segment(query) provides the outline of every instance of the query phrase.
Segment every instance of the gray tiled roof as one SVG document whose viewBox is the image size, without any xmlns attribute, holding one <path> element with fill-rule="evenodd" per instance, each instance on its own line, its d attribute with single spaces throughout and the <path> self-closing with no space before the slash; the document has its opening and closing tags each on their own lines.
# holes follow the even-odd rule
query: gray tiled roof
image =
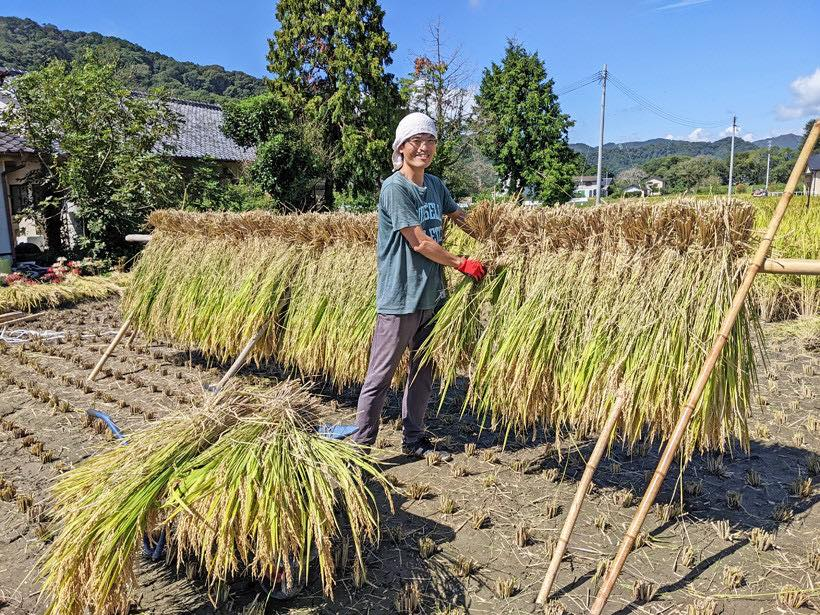
<svg viewBox="0 0 820 615">
<path fill-rule="evenodd" d="M 223 161 L 252 161 L 255 157 L 255 149 L 242 147 L 238 145 L 221 131 L 223 116 L 222 109 L 216 105 L 189 101 L 171 100 L 168 104 L 172 111 L 178 114 L 181 119 L 178 136 L 168 144 L 174 149 L 173 156 L 181 158 L 201 158 L 208 157 Z"/>
<path fill-rule="evenodd" d="M 172 111 L 180 116 L 179 134 L 166 145 L 171 147 L 173 156 L 179 158 L 210 158 L 221 161 L 252 161 L 255 157 L 255 149 L 241 147 L 222 133 L 223 112 L 219 106 L 205 103 L 177 100 L 171 100 L 168 104 Z M 22 137 L 0 132 L 0 154 L 8 153 L 33 152 L 25 143 Z"/>
<path fill-rule="evenodd" d="M 32 153 L 35 151 L 27 145 L 22 137 L 2 132 L 0 132 L 0 154 Z"/>
<path fill-rule="evenodd" d="M 807 168 L 807 172 L 812 172 L 820 170 L 820 153 L 815 153 L 809 157 Z"/>
</svg>

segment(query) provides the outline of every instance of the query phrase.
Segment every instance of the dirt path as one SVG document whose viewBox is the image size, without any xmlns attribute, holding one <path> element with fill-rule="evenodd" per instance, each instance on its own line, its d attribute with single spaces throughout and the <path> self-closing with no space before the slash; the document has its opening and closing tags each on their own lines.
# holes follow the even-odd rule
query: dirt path
<svg viewBox="0 0 820 615">
<path fill-rule="evenodd" d="M 545 434 L 501 449 L 498 433 L 481 429 L 471 417 L 461 417 L 457 391 L 428 426 L 456 456 L 451 463 L 410 462 L 400 454 L 399 398 L 391 394 L 380 437 L 383 459 L 404 492 L 428 492 L 421 500 L 397 495 L 393 515 L 382 498 L 383 541 L 367 554 L 368 570 L 364 583 L 348 569 L 339 577 L 334 601 L 326 601 L 315 579 L 303 594 L 286 604 L 269 606 L 268 613 L 395 613 L 397 601 L 419 591 L 422 613 L 538 613 L 532 603 L 592 442 L 564 442 L 559 450 Z M 716 596 L 717 613 L 778 613 L 774 595 L 785 585 L 820 588 L 820 519 L 817 487 L 800 495 L 794 482 L 810 478 L 810 455 L 820 453 L 820 348 L 767 325 L 770 375 L 761 368 L 761 394 L 751 419 L 752 447 L 749 456 L 738 449 L 722 457 L 697 457 L 679 477 L 679 467 L 671 471 L 655 512 L 647 521 L 641 547 L 630 558 L 607 613 L 686 613 L 687 606 L 703 596 Z M 138 338 L 132 348 L 120 347 L 103 377 L 89 387 L 83 380 L 120 323 L 113 302 L 101 302 L 45 312 L 25 326 L 66 332 L 65 343 L 30 343 L 22 347 L 0 346 L 0 551 L 0 613 L 41 613 L 35 565 L 50 537 L 49 486 L 64 471 L 105 445 L 112 435 L 100 422 L 86 419 L 85 409 L 93 407 L 108 413 L 126 434 L 189 403 L 201 392 L 201 383 L 215 381 L 225 369 L 163 344 L 146 345 Z M 597 570 L 614 551 L 657 458 L 657 447 L 646 445 L 631 453 L 616 447 L 602 465 L 554 589 L 567 613 L 583 613 L 596 591 Z M 134 612 L 157 613 L 261 613 L 253 602 L 262 589 L 243 579 L 226 588 L 219 607 L 214 607 L 193 567 L 177 571 L 161 562 L 141 561 Z M 357 393 L 316 389 L 341 420 L 351 421 Z M 283 375 L 272 368 L 243 370 L 243 377 L 273 381 Z M 655 594 L 645 605 L 633 602 L 633 590 Z M 724 578 L 744 577 L 738 588 L 727 587 Z M 760 551 L 763 530 L 773 546 Z M 432 548 L 433 553 L 421 558 L 420 547 Z M 807 612 L 819 597 L 795 612 Z"/>
</svg>

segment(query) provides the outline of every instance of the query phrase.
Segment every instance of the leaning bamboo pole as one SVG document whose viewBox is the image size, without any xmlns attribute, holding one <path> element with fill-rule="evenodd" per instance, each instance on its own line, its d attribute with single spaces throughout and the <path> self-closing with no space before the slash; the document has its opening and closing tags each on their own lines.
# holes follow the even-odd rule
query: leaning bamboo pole
<svg viewBox="0 0 820 615">
<path fill-rule="evenodd" d="M 811 153 L 820 136 L 820 119 L 814 124 L 804 144 L 763 237 L 736 293 L 715 340 L 663 452 L 656 469 L 615 557 L 610 566 L 590 611 L 591 615 L 601 615 L 611 593 L 648 513 L 656 498 L 668 470 L 684 436 L 690 420 L 738 316 L 743 307 L 755 277 L 765 262 L 775 235 Z"/>
<path fill-rule="evenodd" d="M 619 395 L 616 399 L 605 424 L 587 463 L 557 543 L 553 552 L 551 562 L 536 600 L 537 604 L 542 605 L 546 602 L 553 584 L 585 499 L 594 474 L 601 459 L 609 444 L 611 437 L 622 411 L 625 401 L 624 395 Z"/>
<path fill-rule="evenodd" d="M 110 356 L 113 351 L 123 338 L 129 327 L 132 321 L 133 316 L 129 316 L 123 323 L 110 343 L 87 378 L 87 382 L 92 382 L 96 377 Z"/>
</svg>

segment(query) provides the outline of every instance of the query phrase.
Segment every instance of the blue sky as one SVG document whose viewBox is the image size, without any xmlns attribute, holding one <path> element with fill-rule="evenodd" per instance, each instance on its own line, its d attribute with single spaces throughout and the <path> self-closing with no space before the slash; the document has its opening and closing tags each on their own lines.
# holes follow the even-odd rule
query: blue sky
<svg viewBox="0 0 820 615">
<path fill-rule="evenodd" d="M 429 24 L 440 18 L 445 40 L 452 47 L 460 47 L 475 86 L 479 83 L 482 69 L 502 57 L 507 37 L 515 37 L 529 50 L 538 51 L 559 91 L 600 70 L 604 62 L 619 81 L 666 113 L 688 121 L 681 123 L 657 116 L 610 84 L 607 102 L 606 140 L 619 142 L 669 136 L 698 140 L 713 139 L 728 133 L 732 114 L 738 114 L 739 134 L 756 139 L 800 130 L 810 116 L 820 116 L 820 43 L 810 24 L 820 23 L 820 1 L 706 0 L 558 1 L 550 0 L 382 0 L 386 27 L 397 48 L 391 70 L 400 76 L 410 71 L 413 55 L 425 52 Z M 118 36 L 181 60 L 218 64 L 262 77 L 266 71 L 267 39 L 276 27 L 273 0 L 162 0 L 85 0 L 76 3 L 63 0 L 4 0 L 0 14 L 27 17 L 63 28 Z M 571 141 L 597 142 L 600 90 L 595 83 L 560 97 L 563 108 L 577 123 L 570 133 Z"/>
</svg>

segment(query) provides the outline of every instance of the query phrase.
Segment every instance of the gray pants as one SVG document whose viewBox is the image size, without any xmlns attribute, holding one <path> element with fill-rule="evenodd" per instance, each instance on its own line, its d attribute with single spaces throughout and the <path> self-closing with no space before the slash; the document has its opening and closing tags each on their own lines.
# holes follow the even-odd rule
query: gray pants
<svg viewBox="0 0 820 615">
<path fill-rule="evenodd" d="M 382 409 L 395 371 L 406 348 L 410 348 L 408 371 L 402 406 L 403 430 L 403 444 L 413 444 L 424 434 L 424 418 L 432 390 L 433 370 L 432 364 L 420 365 L 418 350 L 430 332 L 434 310 L 420 310 L 410 314 L 398 315 L 378 314 L 375 332 L 373 337 L 368 369 L 358 402 L 356 422 L 357 431 L 352 440 L 360 444 L 373 445 L 377 437 Z"/>
</svg>

